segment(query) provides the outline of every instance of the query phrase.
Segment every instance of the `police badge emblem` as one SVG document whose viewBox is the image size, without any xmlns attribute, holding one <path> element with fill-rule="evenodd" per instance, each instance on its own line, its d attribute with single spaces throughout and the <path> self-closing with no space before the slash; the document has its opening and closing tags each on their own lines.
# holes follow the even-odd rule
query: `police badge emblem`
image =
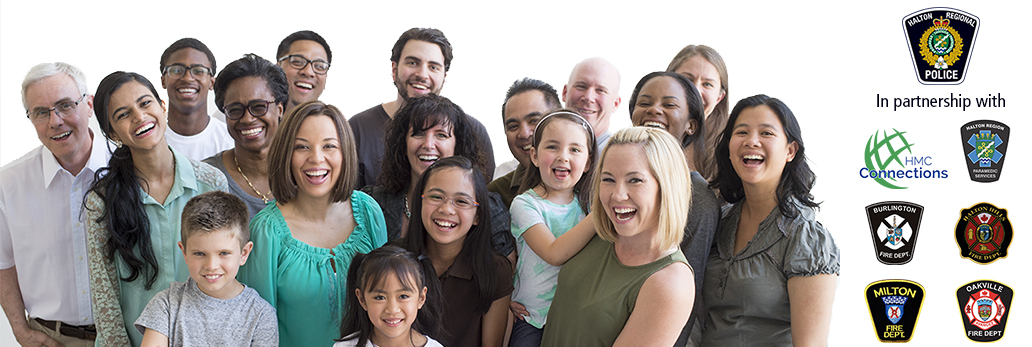
<svg viewBox="0 0 1032 347">
<path fill-rule="evenodd" d="M 1009 139 L 1010 128 L 1001 122 L 989 120 L 977 120 L 965 124 L 960 130 L 966 157 L 966 161 L 970 179 L 977 182 L 994 182 L 999 180 L 1007 150 Z"/>
<path fill-rule="evenodd" d="M 963 82 L 980 22 L 977 16 L 956 9 L 948 8 L 930 8 L 904 16 L 903 25 L 911 55 L 919 81 L 923 84 L 959 84 Z"/>
<path fill-rule="evenodd" d="M 987 280 L 978 280 L 965 285 L 957 289 L 957 297 L 962 319 L 966 332 L 966 336 L 973 341 L 980 342 L 990 342 L 1000 340 L 1003 336 L 1005 327 L 1010 311 L 1010 306 L 1013 295 L 1013 291 L 1010 287 L 998 282 Z"/>
<path fill-rule="evenodd" d="M 968 209 L 962 209 L 960 218 L 956 227 L 955 236 L 962 256 L 980 264 L 988 264 L 1000 258 L 1005 258 L 1013 235 L 1012 227 L 1006 210 L 987 203 L 979 203 Z"/>
<path fill-rule="evenodd" d="M 882 342 L 908 342 L 913 336 L 924 297 L 924 287 L 917 283 L 907 280 L 883 280 L 872 283 L 865 288 L 865 297 L 869 306 L 872 322 L 877 338 Z"/>
<path fill-rule="evenodd" d="M 866 209 L 877 259 L 882 263 L 892 265 L 906 264 L 912 260 L 915 248 L 923 210 L 922 206 L 908 202 L 896 201 L 890 201 L 868 205 Z"/>
</svg>

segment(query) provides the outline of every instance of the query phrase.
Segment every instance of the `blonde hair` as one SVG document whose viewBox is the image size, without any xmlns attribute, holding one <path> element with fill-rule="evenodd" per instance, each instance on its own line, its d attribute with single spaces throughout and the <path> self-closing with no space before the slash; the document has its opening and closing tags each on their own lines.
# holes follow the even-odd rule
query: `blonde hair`
<svg viewBox="0 0 1032 347">
<path fill-rule="evenodd" d="M 644 150 L 650 172 L 659 185 L 659 210 L 658 235 L 661 239 L 660 246 L 664 249 L 675 247 L 680 243 L 686 223 L 691 201 L 691 187 L 689 183 L 690 171 L 678 141 L 666 131 L 647 127 L 631 127 L 617 132 L 611 137 L 600 157 L 595 172 L 600 172 L 607 159 L 607 155 L 613 146 L 625 144 L 637 144 Z M 602 174 L 594 177 L 592 184 L 592 210 L 599 212 L 592 215 L 597 234 L 603 239 L 615 243 L 618 238 L 614 225 L 604 210 L 599 193 L 599 188 Z"/>
</svg>

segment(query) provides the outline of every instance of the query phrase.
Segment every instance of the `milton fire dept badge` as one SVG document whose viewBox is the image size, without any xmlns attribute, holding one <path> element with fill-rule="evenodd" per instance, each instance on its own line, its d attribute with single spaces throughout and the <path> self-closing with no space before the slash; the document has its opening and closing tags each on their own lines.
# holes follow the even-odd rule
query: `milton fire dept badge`
<svg viewBox="0 0 1032 347">
<path fill-rule="evenodd" d="M 865 297 L 869 306 L 870 314 L 877 338 L 882 342 L 908 342 L 913 336 L 924 297 L 924 288 L 918 283 L 907 280 L 883 280 L 872 283 L 865 288 Z"/>
</svg>

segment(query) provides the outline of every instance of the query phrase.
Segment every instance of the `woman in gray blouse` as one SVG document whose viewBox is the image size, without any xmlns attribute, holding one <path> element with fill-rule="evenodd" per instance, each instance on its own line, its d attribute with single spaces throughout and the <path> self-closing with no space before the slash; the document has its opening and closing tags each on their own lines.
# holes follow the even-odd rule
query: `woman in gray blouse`
<svg viewBox="0 0 1032 347">
<path fill-rule="evenodd" d="M 227 128 L 235 143 L 235 147 L 217 154 L 203 161 L 214 166 L 229 178 L 229 191 L 243 200 L 248 207 L 251 219 L 269 203 L 275 201 L 268 182 L 268 151 L 288 99 L 286 78 L 282 68 L 254 54 L 248 54 L 228 65 L 219 73 L 214 85 L 216 107 L 226 115 Z"/>
<path fill-rule="evenodd" d="M 815 177 L 806 162 L 800 128 L 794 115 L 782 101 L 763 95 L 757 95 L 742 100 L 734 107 L 716 150 L 718 174 L 712 184 L 730 205 L 724 208 L 705 274 L 703 294 L 708 313 L 702 342 L 704 346 L 728 346 L 751 345 L 763 340 L 766 345 L 789 346 L 826 346 L 839 265 L 839 251 L 830 234 L 815 218 L 816 203 L 810 193 Z"/>
</svg>

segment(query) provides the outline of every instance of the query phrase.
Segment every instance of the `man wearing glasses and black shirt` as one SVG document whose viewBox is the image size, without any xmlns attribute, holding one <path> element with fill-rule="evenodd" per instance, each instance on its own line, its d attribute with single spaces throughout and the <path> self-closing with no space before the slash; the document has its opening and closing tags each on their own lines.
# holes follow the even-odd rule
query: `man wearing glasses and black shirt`
<svg viewBox="0 0 1032 347">
<path fill-rule="evenodd" d="M 161 77 L 161 86 L 168 91 L 168 125 L 165 136 L 169 145 L 176 150 L 185 154 L 188 158 L 199 161 L 227 149 L 234 148 L 234 143 L 227 130 L 226 124 L 218 119 L 209 116 L 207 108 L 209 91 L 213 85 L 215 73 L 215 57 L 205 44 L 194 38 L 184 38 L 175 42 L 164 51 L 160 59 Z"/>
<path fill-rule="evenodd" d="M 326 41 L 317 33 L 307 30 L 303 30 L 291 34 L 282 40 L 277 49 L 276 60 L 287 76 L 289 98 L 283 115 L 287 115 L 297 106 L 307 101 L 318 100 L 324 89 L 328 72 L 332 58 L 332 53 Z"/>
</svg>

